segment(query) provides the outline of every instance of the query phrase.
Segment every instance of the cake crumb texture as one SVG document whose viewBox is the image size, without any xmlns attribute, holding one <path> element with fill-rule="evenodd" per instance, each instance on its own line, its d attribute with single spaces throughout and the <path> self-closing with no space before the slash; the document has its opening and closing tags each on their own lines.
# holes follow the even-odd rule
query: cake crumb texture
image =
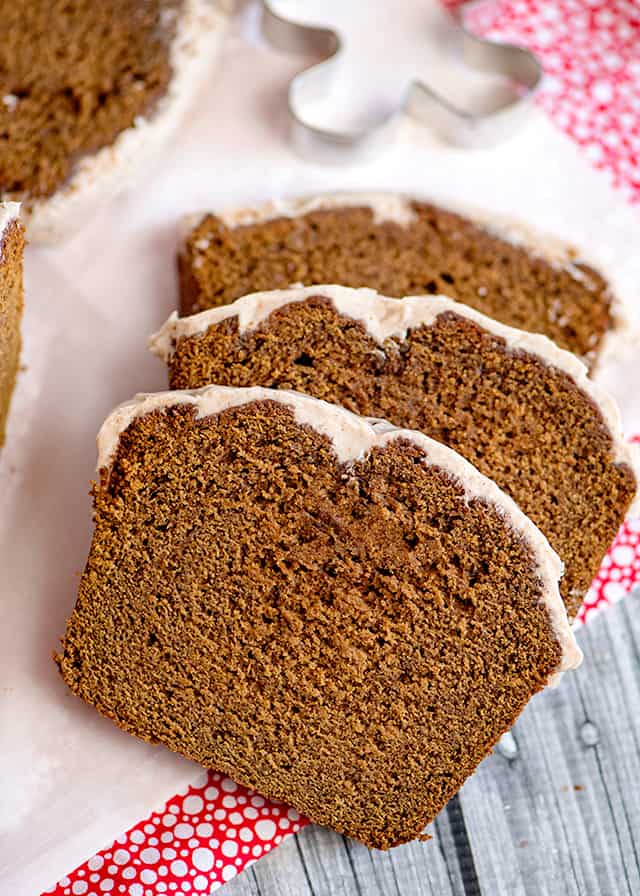
<svg viewBox="0 0 640 896">
<path fill-rule="evenodd" d="M 30 201 L 50 197 L 69 180 L 77 160 L 112 144 L 118 135 L 152 112 L 155 102 L 166 92 L 171 76 L 170 47 L 183 0 L 109 0 L 97 4 L 83 0 L 0 0 L 2 36 L 0 43 L 0 191 L 3 196 L 25 200 L 28 209 Z"/>
<path fill-rule="evenodd" d="M 24 232 L 18 218 L 9 222 L 0 238 L 0 448 L 4 442 L 7 417 L 18 370 L 21 344 L 20 328 L 23 309 L 23 266 Z"/>
<path fill-rule="evenodd" d="M 509 527 L 494 504 L 465 497 L 463 485 L 439 467 L 425 464 L 423 451 L 413 442 L 394 439 L 352 463 L 340 464 L 329 437 L 297 422 L 290 407 L 271 400 L 255 401 L 199 418 L 193 406 L 181 404 L 135 418 L 120 435 L 116 454 L 94 488 L 95 531 L 75 610 L 68 624 L 58 665 L 71 690 L 132 734 L 173 749 L 372 847 L 385 848 L 418 836 L 560 664 L 561 650 L 551 628 L 531 547 Z"/>
<path fill-rule="evenodd" d="M 589 364 L 595 362 L 605 334 L 615 326 L 610 288 L 602 275 L 591 267 L 569 258 L 566 265 L 553 263 L 523 245 L 510 242 L 461 215 L 426 202 L 412 201 L 413 219 L 407 226 L 391 221 L 379 221 L 367 205 L 315 210 L 298 216 L 277 218 L 229 228 L 216 215 L 205 215 L 189 235 L 178 259 L 181 287 L 181 314 L 189 315 L 257 291 L 285 288 L 293 284 L 312 285 L 333 283 L 354 287 L 369 286 L 388 296 L 442 294 L 466 304 L 510 326 L 547 335 L 560 346 L 574 352 Z"/>
<path fill-rule="evenodd" d="M 547 537 L 566 566 L 560 589 L 571 618 L 575 615 L 635 495 L 638 484 L 629 465 L 615 462 L 613 438 L 596 404 L 576 386 L 570 376 L 532 354 L 506 348 L 504 340 L 455 313 L 440 314 L 432 325 L 409 330 L 406 339 L 390 338 L 381 347 L 359 322 L 337 312 L 330 301 L 320 295 L 281 307 L 251 331 L 239 334 L 237 317 L 230 317 L 210 327 L 201 335 L 179 340 L 169 361 L 170 388 L 198 388 L 211 383 L 228 386 L 257 385 L 301 391 L 343 406 L 361 415 L 385 418 L 397 426 L 418 430 L 453 448 L 507 492 Z"/>
</svg>

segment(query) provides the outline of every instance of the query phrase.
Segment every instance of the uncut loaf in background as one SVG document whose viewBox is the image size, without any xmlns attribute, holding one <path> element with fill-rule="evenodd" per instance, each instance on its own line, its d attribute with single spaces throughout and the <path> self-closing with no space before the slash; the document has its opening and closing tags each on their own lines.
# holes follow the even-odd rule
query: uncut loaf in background
<svg viewBox="0 0 640 896">
<path fill-rule="evenodd" d="M 310 397 L 284 391 L 212 388 L 138 397 L 109 416 L 99 436 L 100 482 L 94 488 L 96 531 L 58 664 L 69 688 L 130 733 L 167 746 L 372 847 L 384 848 L 417 837 L 511 724 L 534 693 L 581 660 L 557 588 L 561 564 L 543 536 L 506 495 L 453 451 L 425 436 L 361 418 Z"/>
<path fill-rule="evenodd" d="M 383 417 L 398 425 L 421 431 L 455 449 L 512 496 L 546 535 L 566 566 L 561 589 L 570 617 L 575 614 L 629 507 L 637 489 L 630 450 L 622 441 L 618 411 L 613 401 L 587 378 L 584 366 L 573 355 L 559 349 L 544 337 L 510 329 L 446 297 L 429 296 L 391 299 L 369 290 L 327 286 L 282 290 L 245 297 L 232 304 L 186 318 L 172 316 L 152 342 L 153 349 L 168 362 L 170 388 L 196 388 L 212 383 L 230 386 L 256 385 L 299 390 L 368 416 Z"/>
<path fill-rule="evenodd" d="M 178 125 L 196 87 L 210 70 L 211 59 L 223 31 L 225 0 L 108 0 L 98 3 L 80 0 L 0 0 L 2 35 L 0 49 L 0 196 L 21 200 L 29 239 L 33 242 L 52 242 L 77 230 L 95 207 L 125 186 L 151 161 Z"/>
<path fill-rule="evenodd" d="M 19 208 L 18 203 L 0 203 L 0 448 L 4 442 L 7 417 L 18 370 L 21 344 L 20 328 L 23 308 L 23 265 L 24 235 L 22 226 L 18 218 Z"/>
<path fill-rule="evenodd" d="M 543 333 L 593 367 L 614 331 L 623 325 L 608 281 L 592 266 L 582 261 L 576 249 L 548 235 L 540 234 L 520 222 L 477 210 L 458 212 L 400 194 L 342 193 L 267 203 L 251 208 L 191 216 L 185 224 L 188 230 L 178 258 L 181 290 L 181 314 L 187 315 L 227 303 L 243 295 L 298 284 L 306 286 L 333 283 L 354 287 L 371 287 L 387 295 L 445 294 L 506 324 L 532 332 Z"/>
</svg>

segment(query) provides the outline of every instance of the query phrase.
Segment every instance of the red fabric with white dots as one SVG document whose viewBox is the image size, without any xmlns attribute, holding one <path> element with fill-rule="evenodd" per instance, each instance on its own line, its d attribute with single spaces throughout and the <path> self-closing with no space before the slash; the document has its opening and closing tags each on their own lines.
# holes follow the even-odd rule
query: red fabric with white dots
<svg viewBox="0 0 640 896">
<path fill-rule="evenodd" d="M 287 836 L 298 831 L 307 823 L 296 811 L 281 804 L 269 801 L 215 772 L 203 772 L 202 781 L 168 801 L 161 811 L 152 813 L 108 847 L 46 892 L 61 896 L 122 896 L 182 896 L 186 894 L 210 894 L 277 845 Z"/>
<path fill-rule="evenodd" d="M 611 182 L 633 202 L 640 200 L 640 3 L 636 0 L 496 0 L 483 0 L 470 8 L 465 20 L 478 33 L 527 47 L 536 53 L 545 70 L 545 79 L 537 101 L 557 125 L 579 144 L 588 159 L 609 176 Z M 459 6 L 458 0 L 448 0 L 447 6 Z"/>
<path fill-rule="evenodd" d="M 490 0 L 474 7 L 470 14 L 475 30 L 527 46 L 539 54 L 548 76 L 537 102 L 583 149 L 586 154 L 632 202 L 640 200 L 640 5 L 629 0 Z M 47 891 L 58 896 L 103 896 L 109 894 L 136 896 L 211 893 L 308 822 L 286 806 L 270 802 L 213 772 L 203 773 L 203 781 L 170 800 L 160 812 L 151 815 Z M 640 584 L 640 518 L 624 523 L 589 592 L 579 616 L 581 623 Z"/>
</svg>

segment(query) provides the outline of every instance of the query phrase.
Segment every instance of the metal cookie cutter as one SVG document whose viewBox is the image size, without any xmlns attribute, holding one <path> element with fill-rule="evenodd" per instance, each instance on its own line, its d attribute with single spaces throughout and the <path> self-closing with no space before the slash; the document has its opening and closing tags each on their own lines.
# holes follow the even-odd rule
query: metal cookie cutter
<svg viewBox="0 0 640 896">
<path fill-rule="evenodd" d="M 274 0 L 263 0 L 262 31 L 273 46 L 287 52 L 320 55 L 322 59 L 293 78 L 289 85 L 288 101 L 292 124 L 292 140 L 299 151 L 320 161 L 329 163 L 354 162 L 384 149 L 394 137 L 399 122 L 404 114 L 431 128 L 450 143 L 461 147 L 478 148 L 491 146 L 512 135 L 530 111 L 532 98 L 542 79 L 542 68 L 536 56 L 526 48 L 477 37 L 464 25 L 464 11 L 477 4 L 478 0 L 464 3 L 451 15 L 455 28 L 457 50 L 462 61 L 474 70 L 503 77 L 514 89 L 489 111 L 470 111 L 459 107 L 427 84 L 417 80 L 410 83 L 396 110 L 373 126 L 349 131 L 324 128 L 310 122 L 306 114 L 311 105 L 326 96 L 340 56 L 344 51 L 344 41 L 337 31 L 286 18 L 276 12 Z"/>
</svg>

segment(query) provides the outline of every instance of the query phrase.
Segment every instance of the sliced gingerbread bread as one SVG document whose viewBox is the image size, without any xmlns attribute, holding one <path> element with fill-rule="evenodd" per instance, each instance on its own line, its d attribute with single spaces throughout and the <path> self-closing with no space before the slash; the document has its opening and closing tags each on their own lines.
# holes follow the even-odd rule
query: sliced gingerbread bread
<svg viewBox="0 0 640 896">
<path fill-rule="evenodd" d="M 300 390 L 366 415 L 384 417 L 397 425 L 419 430 L 453 447 L 513 497 L 547 537 L 566 565 L 561 590 L 570 616 L 574 616 L 638 488 L 629 450 L 621 438 L 618 408 L 586 377 L 586 369 L 575 356 L 559 349 L 546 338 L 505 327 L 469 308 L 444 297 L 428 296 L 392 299 L 368 290 L 326 286 L 277 291 L 245 297 L 230 305 L 180 319 L 173 315 L 152 342 L 154 351 L 168 362 L 171 388 L 198 388 L 210 382 L 230 386 L 257 385 Z"/>
<path fill-rule="evenodd" d="M 18 370 L 21 342 L 20 328 L 23 308 L 23 261 L 24 239 L 23 228 L 18 217 L 19 207 L 18 203 L 0 203 L 0 447 L 4 441 L 7 416 Z"/>
<path fill-rule="evenodd" d="M 418 836 L 541 687 L 581 660 L 557 589 L 561 564 L 543 536 L 506 495 L 452 450 L 419 434 L 365 419 L 307 396 L 281 390 L 211 388 L 138 397 L 109 416 L 99 436 L 100 482 L 94 486 L 95 531 L 75 610 L 68 624 L 58 664 L 68 687 L 128 732 L 178 751 L 373 847 L 385 848 Z"/>
<path fill-rule="evenodd" d="M 424 201 L 396 194 L 346 193 L 268 203 L 252 208 L 190 217 L 179 257 L 182 315 L 187 315 L 229 302 L 248 293 L 297 285 L 333 283 L 354 287 L 370 287 L 393 297 L 416 294 L 445 294 L 511 326 L 546 335 L 593 366 L 608 336 L 622 324 L 609 284 L 602 274 L 581 259 L 576 249 L 552 237 L 538 234 L 519 222 L 476 211 L 465 215 Z"/>
<path fill-rule="evenodd" d="M 127 184 L 172 135 L 195 88 L 207 71 L 225 20 L 222 11 L 229 0 L 109 0 L 100 3 L 82 0 L 0 0 L 2 31 L 0 53 L 0 196 L 22 200 L 29 238 L 33 241 L 53 241 L 74 231 L 100 202 Z"/>
</svg>

